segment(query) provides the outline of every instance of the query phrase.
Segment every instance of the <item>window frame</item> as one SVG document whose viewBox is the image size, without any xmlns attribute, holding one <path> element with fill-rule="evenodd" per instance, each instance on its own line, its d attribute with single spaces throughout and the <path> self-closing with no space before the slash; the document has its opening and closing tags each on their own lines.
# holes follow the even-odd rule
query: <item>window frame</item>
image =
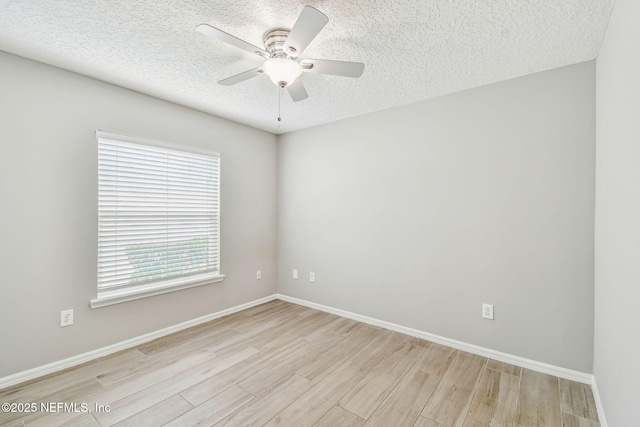
<svg viewBox="0 0 640 427">
<path fill-rule="evenodd" d="M 148 297 L 223 281 L 225 277 L 221 272 L 220 258 L 221 234 L 220 212 L 221 200 L 221 183 L 220 154 L 216 152 L 170 144 L 150 139 L 128 136 L 97 130 L 96 135 L 96 148 L 98 148 L 101 139 L 106 139 L 114 141 L 147 146 L 189 154 L 201 155 L 217 158 L 218 171 L 217 176 L 217 234 L 217 261 L 218 271 L 204 273 L 188 276 L 181 276 L 173 278 L 148 282 L 138 285 L 129 284 L 115 289 L 100 289 L 99 283 L 96 282 L 97 297 L 89 302 L 92 309 Z M 101 162 L 96 151 L 96 166 Z M 98 189 L 100 184 L 100 177 L 95 188 Z M 98 276 L 97 272 L 98 264 L 96 264 L 96 281 Z M 96 244 L 100 243 L 99 236 Z M 99 222 L 100 212 L 97 216 Z"/>
</svg>

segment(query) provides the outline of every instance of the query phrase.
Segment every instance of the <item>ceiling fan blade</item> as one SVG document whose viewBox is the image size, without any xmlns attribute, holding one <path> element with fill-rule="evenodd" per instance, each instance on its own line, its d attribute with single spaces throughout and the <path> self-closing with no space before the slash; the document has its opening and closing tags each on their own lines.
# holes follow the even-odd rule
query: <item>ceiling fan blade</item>
<svg viewBox="0 0 640 427">
<path fill-rule="evenodd" d="M 327 60 L 309 59 L 305 59 L 300 61 L 304 71 L 323 74 L 356 78 L 360 77 L 363 73 L 365 65 L 363 63 Z"/>
<path fill-rule="evenodd" d="M 300 78 L 297 78 L 293 83 L 289 84 L 286 88 L 290 95 L 293 101 L 296 102 L 301 101 L 305 99 L 309 96 Z"/>
<path fill-rule="evenodd" d="M 299 57 L 306 48 L 328 22 L 328 17 L 321 12 L 314 8 L 309 6 L 305 6 L 289 34 L 283 46 L 283 51 L 293 57 Z M 293 54 L 289 48 L 294 48 Z"/>
<path fill-rule="evenodd" d="M 218 82 L 219 84 L 227 86 L 231 86 L 242 82 L 255 77 L 261 75 L 263 72 L 261 67 L 253 69 L 238 74 L 219 81 Z"/>
<path fill-rule="evenodd" d="M 269 54 L 262 49 L 242 40 L 219 29 L 206 24 L 201 24 L 196 27 L 196 31 L 214 38 L 253 54 L 256 54 L 263 57 L 268 58 Z"/>
</svg>

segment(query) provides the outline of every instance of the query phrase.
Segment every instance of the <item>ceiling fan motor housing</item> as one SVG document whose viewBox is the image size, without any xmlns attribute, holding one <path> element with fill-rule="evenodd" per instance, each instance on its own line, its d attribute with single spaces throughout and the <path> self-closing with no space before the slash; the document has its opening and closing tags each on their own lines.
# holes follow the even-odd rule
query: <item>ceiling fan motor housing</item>
<svg viewBox="0 0 640 427">
<path fill-rule="evenodd" d="M 275 28 L 269 30 L 264 34 L 263 41 L 266 50 L 269 54 L 271 58 L 280 58 L 295 57 L 295 49 L 291 48 L 292 52 L 285 52 L 283 49 L 284 44 L 289 36 L 290 30 L 286 28 Z"/>
</svg>

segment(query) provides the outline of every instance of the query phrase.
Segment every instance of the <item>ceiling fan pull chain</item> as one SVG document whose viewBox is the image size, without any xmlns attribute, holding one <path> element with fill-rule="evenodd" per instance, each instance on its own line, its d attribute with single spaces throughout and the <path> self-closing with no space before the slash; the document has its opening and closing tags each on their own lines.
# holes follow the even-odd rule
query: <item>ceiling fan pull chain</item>
<svg viewBox="0 0 640 427">
<path fill-rule="evenodd" d="M 280 127 L 281 117 L 281 107 L 282 89 L 283 91 L 282 87 L 279 87 L 278 92 L 278 117 L 277 119 L 279 123 L 278 124 L 278 128 Z"/>
</svg>

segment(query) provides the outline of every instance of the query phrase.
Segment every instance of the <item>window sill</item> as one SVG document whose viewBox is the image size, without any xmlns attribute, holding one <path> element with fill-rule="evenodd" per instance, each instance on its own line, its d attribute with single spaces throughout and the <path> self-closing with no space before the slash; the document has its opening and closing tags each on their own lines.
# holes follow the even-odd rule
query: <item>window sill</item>
<svg viewBox="0 0 640 427">
<path fill-rule="evenodd" d="M 152 284 L 131 288 L 119 290 L 99 292 L 97 298 L 90 301 L 90 307 L 93 309 L 121 303 L 134 300 L 195 287 L 223 281 L 226 276 L 219 274 L 202 277 L 182 278 L 164 282 L 160 284 Z"/>
</svg>

